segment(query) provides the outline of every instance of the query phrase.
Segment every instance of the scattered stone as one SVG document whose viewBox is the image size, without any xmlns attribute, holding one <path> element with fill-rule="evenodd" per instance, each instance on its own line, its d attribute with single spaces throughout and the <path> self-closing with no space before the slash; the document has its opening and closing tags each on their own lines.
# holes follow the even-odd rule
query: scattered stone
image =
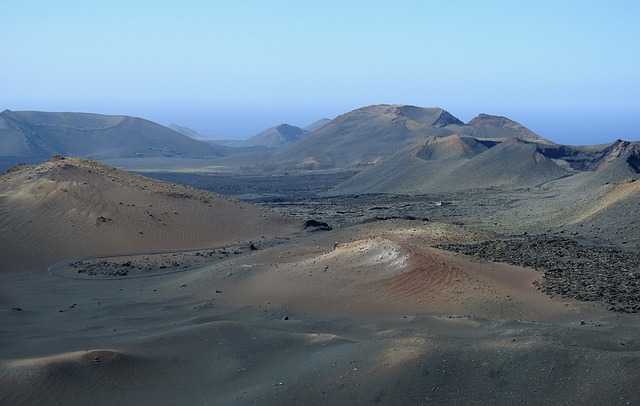
<svg viewBox="0 0 640 406">
<path fill-rule="evenodd" d="M 313 228 L 314 229 L 309 231 L 329 231 L 334 229 L 325 222 L 321 222 L 313 219 L 311 220 L 307 220 L 304 227 L 305 229 L 309 228 Z"/>
<path fill-rule="evenodd" d="M 530 237 L 487 241 L 476 244 L 444 244 L 436 247 L 495 262 L 502 262 L 536 269 L 543 272 L 543 280 L 536 283 L 537 288 L 552 296 L 557 295 L 582 301 L 601 301 L 608 304 L 611 311 L 634 313 L 640 310 L 640 254 L 634 252 L 605 247 L 586 246 L 565 238 L 542 236 L 528 236 Z"/>
</svg>

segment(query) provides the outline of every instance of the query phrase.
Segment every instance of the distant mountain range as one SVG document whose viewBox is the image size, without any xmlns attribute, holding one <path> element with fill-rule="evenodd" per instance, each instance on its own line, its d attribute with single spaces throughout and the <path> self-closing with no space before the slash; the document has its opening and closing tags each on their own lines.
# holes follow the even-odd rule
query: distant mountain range
<svg viewBox="0 0 640 406">
<path fill-rule="evenodd" d="M 321 119 L 316 121 L 302 128 L 306 131 L 312 133 L 318 130 L 326 125 L 333 120 L 327 118 L 323 118 Z"/>
<path fill-rule="evenodd" d="M 264 130 L 245 140 L 220 140 L 216 141 L 223 145 L 236 148 L 240 148 L 252 150 L 279 149 L 295 143 L 328 124 L 332 120 L 324 118 L 312 123 L 302 128 L 288 124 L 281 124 Z"/>
<path fill-rule="evenodd" d="M 441 195 L 451 193 L 460 196 L 478 189 L 504 196 L 504 192 L 544 194 L 544 204 L 536 205 L 541 224 L 562 225 L 569 228 L 585 226 L 614 235 L 627 219 L 631 228 L 640 214 L 640 142 L 617 140 L 605 145 L 573 146 L 556 144 L 541 137 L 520 124 L 504 117 L 481 114 L 466 124 L 441 108 L 424 108 L 400 105 L 376 105 L 354 110 L 327 122 L 322 119 L 314 132 L 284 124 L 263 131 L 236 147 L 217 145 L 196 140 L 155 123 L 138 118 L 80 113 L 2 112 L 0 118 L 0 170 L 5 170 L 17 162 L 42 162 L 54 155 L 86 157 L 104 161 L 119 159 L 119 163 L 137 165 L 148 157 L 158 169 L 181 161 L 167 158 L 213 158 L 215 166 L 233 172 L 286 173 L 292 171 L 321 170 L 353 172 L 353 176 L 327 191 L 326 195 L 356 196 L 363 194 Z M 523 210 L 521 206 L 506 205 L 504 210 Z M 189 165 L 199 165 L 199 160 L 188 159 Z M 203 166 L 212 166 L 210 159 Z M 523 214 L 512 212 L 515 217 Z"/>
<path fill-rule="evenodd" d="M 310 132 L 301 128 L 287 124 L 281 124 L 270 128 L 269 128 L 245 140 L 230 140 L 220 141 L 223 145 L 231 147 L 262 147 L 266 149 L 276 149 L 291 144 L 293 144 L 310 134 Z"/>
<path fill-rule="evenodd" d="M 309 136 L 278 151 L 266 161 L 265 165 L 277 168 L 314 169 L 359 168 L 371 166 L 407 147 L 427 137 L 443 137 L 455 134 L 480 137 L 490 139 L 502 139 L 518 137 L 524 140 L 549 144 L 553 144 L 516 122 L 503 117 L 482 114 L 467 124 L 440 108 L 425 108 L 403 105 L 374 105 L 355 110 L 340 116 L 326 124 Z"/>
<path fill-rule="evenodd" d="M 516 138 L 499 141 L 490 141 L 467 136 L 453 135 L 444 137 L 430 137 L 406 148 L 382 160 L 376 165 L 365 169 L 332 190 L 329 194 L 385 193 L 424 194 L 436 192 L 454 192 L 495 187 L 519 188 L 541 186 L 549 182 L 590 171 L 592 176 L 603 171 L 608 174 L 595 183 L 613 182 L 638 177 L 640 173 L 640 142 L 633 143 L 619 140 L 611 144 L 594 147 L 568 147 L 559 145 L 524 141 Z"/>
<path fill-rule="evenodd" d="M 194 139 L 204 141 L 211 141 L 219 139 L 218 137 L 215 137 L 204 135 L 195 130 L 188 127 L 179 125 L 174 123 L 171 124 L 166 127 Z"/>
<path fill-rule="evenodd" d="M 0 156 L 5 161 L 13 161 L 38 162 L 56 155 L 83 157 L 100 160 L 105 159 L 146 157 L 218 157 L 230 154 L 228 148 L 204 143 L 193 139 L 156 123 L 144 119 L 125 116 L 90 114 L 86 113 L 61 113 L 26 111 L 13 111 L 5 110 L 0 115 Z"/>
<path fill-rule="evenodd" d="M 494 137 L 501 138 L 518 138 L 526 141 L 543 142 L 549 142 L 522 125 L 505 117 L 486 114 L 482 113 L 469 122 L 466 127 L 461 133 L 479 138 L 490 138 Z"/>
<path fill-rule="evenodd" d="M 319 169 L 350 170 L 361 173 L 334 189 L 334 193 L 390 192 L 419 193 L 434 189 L 448 190 L 505 185 L 520 187 L 534 186 L 578 172 L 598 169 L 617 159 L 612 154 L 618 150 L 624 167 L 634 173 L 640 172 L 637 142 L 623 147 L 623 140 L 608 145 L 576 147 L 555 144 L 514 121 L 502 116 L 480 114 L 466 124 L 442 108 L 427 108 L 405 105 L 372 105 L 346 113 L 332 120 L 321 119 L 304 128 L 283 124 L 269 128 L 245 140 L 197 140 L 203 136 L 188 128 L 173 124 L 169 128 L 140 118 L 82 113 L 58 113 L 6 110 L 0 114 L 0 171 L 18 162 L 40 162 L 54 155 L 89 158 L 102 161 L 144 158 L 213 158 L 221 161 L 221 166 L 270 171 L 311 170 Z"/>
</svg>

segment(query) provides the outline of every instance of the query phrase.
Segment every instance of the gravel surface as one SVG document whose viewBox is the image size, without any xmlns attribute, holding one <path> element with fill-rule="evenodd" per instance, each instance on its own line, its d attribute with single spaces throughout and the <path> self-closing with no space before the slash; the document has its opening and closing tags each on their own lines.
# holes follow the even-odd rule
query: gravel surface
<svg viewBox="0 0 640 406">
<path fill-rule="evenodd" d="M 445 244 L 436 247 L 476 257 L 480 259 L 534 268 L 544 273 L 541 281 L 536 284 L 538 288 L 550 295 L 558 295 L 583 301 L 603 301 L 608 305 L 610 310 L 621 312 L 637 312 L 640 308 L 640 254 L 619 249 L 582 245 L 572 240 L 554 237 L 537 236 L 525 238 L 496 240 L 473 244 Z"/>
</svg>

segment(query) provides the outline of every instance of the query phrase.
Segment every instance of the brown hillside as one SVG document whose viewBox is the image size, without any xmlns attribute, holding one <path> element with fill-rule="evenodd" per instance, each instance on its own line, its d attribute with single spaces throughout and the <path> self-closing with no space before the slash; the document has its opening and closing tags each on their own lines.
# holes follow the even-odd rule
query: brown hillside
<svg viewBox="0 0 640 406">
<path fill-rule="evenodd" d="M 0 257 L 5 269 L 28 269 L 50 265 L 55 262 L 79 256 L 171 250 L 214 246 L 234 242 L 272 238 L 294 232 L 298 226 L 286 218 L 255 207 L 210 193 L 140 177 L 89 160 L 70 158 L 55 158 L 37 166 L 20 166 L 0 177 L 0 239 L 3 248 Z"/>
<path fill-rule="evenodd" d="M 32 163 L 44 160 L 56 155 L 102 159 L 151 157 L 216 157 L 228 155 L 227 147 L 209 144 L 193 139 L 161 125 L 141 118 L 83 113 L 69 113 L 5 110 L 0 115 L 0 161 L 18 160 Z"/>
<path fill-rule="evenodd" d="M 551 143 L 551 142 L 543 138 L 519 123 L 502 116 L 490 115 L 482 113 L 467 123 L 466 134 L 481 138 L 519 138 L 528 141 Z M 472 129 L 471 132 L 467 130 Z"/>
<path fill-rule="evenodd" d="M 341 115 L 306 138 L 276 153 L 268 162 L 271 167 L 282 167 L 315 169 L 353 167 L 365 167 L 391 155 L 421 138 L 430 135 L 449 135 L 454 132 L 446 128 L 451 125 L 462 125 L 463 123 L 441 108 L 423 108 L 401 105 L 376 105 L 366 107 Z"/>
<path fill-rule="evenodd" d="M 456 192 L 471 189 L 481 189 L 493 187 L 530 187 L 554 180 L 567 175 L 571 171 L 540 153 L 538 144 L 523 141 L 516 138 L 497 142 L 453 135 L 447 137 L 431 138 L 406 149 L 372 167 L 365 170 L 331 190 L 332 194 L 381 193 L 423 194 L 428 193 Z"/>
</svg>

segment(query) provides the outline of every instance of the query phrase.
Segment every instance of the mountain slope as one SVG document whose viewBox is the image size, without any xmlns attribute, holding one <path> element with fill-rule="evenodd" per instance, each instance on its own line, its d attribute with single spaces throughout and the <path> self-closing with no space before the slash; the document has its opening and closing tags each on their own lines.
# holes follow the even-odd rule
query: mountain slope
<svg viewBox="0 0 640 406">
<path fill-rule="evenodd" d="M 588 158 L 581 161 L 572 161 L 573 165 L 585 166 L 585 160 L 590 166 L 572 177 L 548 184 L 549 189 L 561 191 L 557 198 L 566 209 L 549 215 L 549 221 L 556 225 L 561 224 L 573 231 L 583 233 L 586 228 L 621 244 L 629 242 L 640 243 L 640 234 L 638 224 L 640 220 L 640 164 L 640 142 L 629 142 L 619 140 L 608 145 L 588 148 Z M 584 154 L 577 154 L 584 159 Z"/>
<path fill-rule="evenodd" d="M 269 128 L 257 134 L 242 142 L 243 146 L 263 146 L 269 148 L 280 148 L 287 145 L 295 143 L 308 135 L 310 132 L 298 127 L 287 124 L 280 124 L 280 125 Z"/>
<path fill-rule="evenodd" d="M 525 187 L 532 186 L 566 176 L 571 171 L 540 153 L 538 144 L 523 141 L 515 138 L 502 141 L 488 141 L 460 135 L 453 135 L 445 137 L 432 137 L 406 149 L 355 176 L 332 189 L 331 194 L 378 193 L 420 194 L 436 192 L 450 192 L 499 186 L 514 187 Z"/>
<path fill-rule="evenodd" d="M 316 121 L 302 128 L 305 130 L 309 132 L 310 133 L 314 132 L 323 127 L 327 124 L 333 120 L 327 118 L 323 118 L 321 119 Z"/>
<path fill-rule="evenodd" d="M 503 116 L 490 115 L 482 113 L 467 123 L 463 131 L 464 134 L 479 138 L 517 138 L 528 141 L 552 143 L 520 124 Z"/>
<path fill-rule="evenodd" d="M 131 174 L 85 159 L 57 157 L 37 166 L 20 165 L 0 177 L 0 210 L 3 214 L 0 219 L 0 259 L 4 269 L 28 268 L 80 256 L 170 250 L 207 247 L 289 234 L 297 229 L 298 225 L 283 216 L 214 194 L 154 180 Z"/>
<path fill-rule="evenodd" d="M 166 126 L 168 128 L 179 133 L 194 139 L 201 140 L 206 140 L 211 138 L 201 134 L 197 131 L 188 127 L 183 126 L 173 123 Z"/>
<path fill-rule="evenodd" d="M 329 194 L 393 193 L 419 194 L 434 189 L 439 182 L 471 158 L 491 147 L 495 144 L 488 142 L 480 142 L 474 138 L 456 135 L 444 137 L 428 137 L 410 146 L 383 160 L 376 165 L 366 169 L 332 189 Z"/>
<path fill-rule="evenodd" d="M 0 157 L 18 157 L 26 161 L 32 162 L 58 155 L 104 159 L 142 157 L 214 157 L 228 155 L 225 147 L 211 145 L 195 140 L 168 128 L 144 119 L 124 116 L 114 116 L 83 113 L 58 113 L 27 111 L 14 112 L 6 110 L 0 114 Z"/>
<path fill-rule="evenodd" d="M 231 153 L 258 151 L 266 151 L 272 149 L 279 149 L 297 142 L 308 135 L 309 131 L 287 124 L 282 124 L 268 128 L 260 132 L 245 140 L 223 140 L 217 141 L 223 145 L 232 148 Z"/>
<path fill-rule="evenodd" d="M 545 155 L 554 158 L 565 160 L 576 170 L 588 171 L 592 171 L 604 168 L 613 162 L 617 162 L 619 157 L 626 157 L 628 167 L 635 172 L 640 172 L 640 166 L 638 156 L 640 156 L 640 142 L 633 142 L 617 140 L 611 143 L 602 145 L 582 146 L 554 145 L 541 146 L 541 152 Z"/>
<path fill-rule="evenodd" d="M 500 186 L 517 187 L 525 187 L 534 186 L 566 176 L 571 172 L 568 168 L 543 155 L 540 151 L 537 143 L 523 141 L 517 138 L 512 138 L 501 142 L 494 147 L 475 157 L 465 164 L 461 169 L 465 175 L 460 179 L 454 179 L 457 183 L 457 187 L 462 189 L 471 188 Z"/>
<path fill-rule="evenodd" d="M 454 135 L 449 137 L 431 138 L 403 150 L 373 166 L 364 170 L 330 190 L 326 195 L 354 195 L 370 193 L 421 195 L 441 195 L 453 192 L 462 198 L 469 192 L 483 190 L 489 201 L 495 197 L 506 202 L 499 213 L 489 215 L 486 220 L 492 224 L 514 222 L 516 231 L 530 230 L 552 230 L 606 243 L 626 244 L 631 247 L 640 245 L 639 221 L 640 216 L 640 142 L 617 141 L 607 145 L 579 147 L 533 143 L 514 138 L 501 141 L 480 140 L 470 137 Z"/>
<path fill-rule="evenodd" d="M 308 168 L 314 169 L 367 166 L 380 160 L 411 144 L 421 138 L 430 135 L 449 135 L 454 132 L 446 128 L 450 124 L 463 125 L 461 121 L 442 109 L 438 108 L 424 108 L 400 105 L 376 105 L 358 109 L 340 116 L 299 142 L 279 151 L 268 161 L 268 165 L 279 167 Z"/>
</svg>

